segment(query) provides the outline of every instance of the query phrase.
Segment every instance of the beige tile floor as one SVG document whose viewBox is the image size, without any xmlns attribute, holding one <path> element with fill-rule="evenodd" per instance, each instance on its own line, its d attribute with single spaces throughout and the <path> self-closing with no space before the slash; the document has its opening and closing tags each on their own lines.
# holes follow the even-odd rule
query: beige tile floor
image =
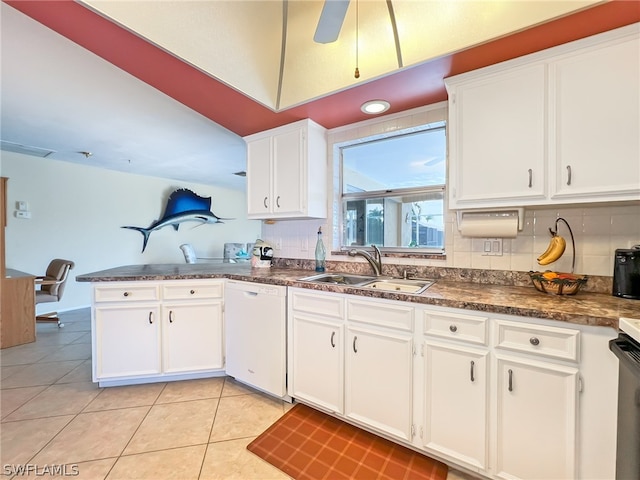
<svg viewBox="0 0 640 480">
<path fill-rule="evenodd" d="M 228 377 L 121 387 L 100 388 L 91 381 L 90 309 L 82 309 L 60 314 L 66 327 L 60 329 L 53 323 L 38 323 L 36 342 L 0 350 L 0 461 L 2 478 L 12 478 L 16 468 L 49 468 L 67 464 L 67 473 L 79 479 L 240 479 L 244 480 L 285 479 L 289 477 L 246 450 L 246 445 L 282 415 L 291 405 L 248 388 Z M 451 472 L 448 480 L 456 480 L 464 478 Z M 64 477 L 46 474 L 47 479 Z"/>
</svg>

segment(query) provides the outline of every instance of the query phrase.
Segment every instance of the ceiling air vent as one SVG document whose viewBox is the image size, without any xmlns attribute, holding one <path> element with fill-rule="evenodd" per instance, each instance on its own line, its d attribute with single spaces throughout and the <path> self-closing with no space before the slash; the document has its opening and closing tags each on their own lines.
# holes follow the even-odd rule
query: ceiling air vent
<svg viewBox="0 0 640 480">
<path fill-rule="evenodd" d="M 47 149 L 31 146 L 24 145 L 16 143 L 0 140 L 0 150 L 28 155 L 44 158 L 56 152 L 53 150 Z"/>
</svg>

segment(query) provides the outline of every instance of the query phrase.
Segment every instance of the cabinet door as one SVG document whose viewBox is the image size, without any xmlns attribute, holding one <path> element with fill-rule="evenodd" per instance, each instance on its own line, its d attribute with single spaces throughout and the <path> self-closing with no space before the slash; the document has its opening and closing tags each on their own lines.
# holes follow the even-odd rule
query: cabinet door
<svg viewBox="0 0 640 480">
<path fill-rule="evenodd" d="M 95 308 L 95 329 L 93 333 L 94 381 L 112 378 L 155 375 L 161 373 L 160 336 L 160 319 L 157 304 L 143 305 L 101 306 Z"/>
<path fill-rule="evenodd" d="M 640 198 L 640 142 L 638 138 L 640 127 L 640 42 L 636 38 L 591 49 L 584 53 L 568 56 L 555 64 L 555 84 L 556 103 L 555 121 L 557 134 L 555 155 L 556 165 L 553 197 L 571 196 L 602 197 L 607 199 Z"/>
<path fill-rule="evenodd" d="M 278 134 L 273 139 L 273 189 L 274 193 L 273 212 L 281 214 L 295 214 L 300 215 L 304 214 L 305 205 L 303 198 L 303 191 L 306 185 L 305 170 L 306 157 L 305 152 L 305 130 L 302 126 L 295 129 L 295 130 Z"/>
<path fill-rule="evenodd" d="M 188 303 L 164 304 L 162 312 L 163 324 L 162 328 L 164 373 L 190 372 L 223 368 L 222 337 L 222 301 L 213 301 L 209 303 L 192 304 Z"/>
<path fill-rule="evenodd" d="M 516 478 L 542 480 L 547 479 L 566 479 L 575 478 L 577 393 L 578 369 L 549 363 L 497 356 L 496 381 L 497 395 L 495 466 L 497 477 L 512 479 Z"/>
<path fill-rule="evenodd" d="M 343 404 L 344 392 L 344 325 L 293 311 L 292 323 L 293 327 L 292 338 L 293 346 L 292 377 L 293 396 L 313 403 L 321 407 L 340 414 L 344 412 Z"/>
<path fill-rule="evenodd" d="M 425 431 L 424 447 L 456 459 L 473 468 L 486 469 L 488 450 L 487 443 L 488 421 L 488 374 L 487 365 L 488 351 L 459 346 L 426 342 L 425 347 L 424 365 L 425 379 Z"/>
<path fill-rule="evenodd" d="M 249 215 L 263 215 L 272 212 L 273 202 L 271 191 L 271 157 L 272 153 L 271 148 L 271 137 L 257 139 L 247 143 L 247 203 Z"/>
<path fill-rule="evenodd" d="M 413 345 L 412 336 L 407 334 L 349 326 L 347 332 L 345 386 L 345 413 L 347 417 L 404 440 L 412 441 L 412 425 Z"/>
<path fill-rule="evenodd" d="M 546 119 L 547 105 L 545 64 L 523 67 L 465 82 L 450 90 L 450 202 L 452 207 L 513 204 L 512 199 L 544 199 L 546 192 Z"/>
</svg>

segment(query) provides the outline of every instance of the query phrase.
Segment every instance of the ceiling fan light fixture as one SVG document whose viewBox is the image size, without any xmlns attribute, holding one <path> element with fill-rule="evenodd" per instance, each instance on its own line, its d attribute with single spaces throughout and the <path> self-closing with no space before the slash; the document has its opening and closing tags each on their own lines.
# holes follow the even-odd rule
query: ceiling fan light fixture
<svg viewBox="0 0 640 480">
<path fill-rule="evenodd" d="M 373 100 L 363 103 L 360 110 L 364 113 L 373 115 L 382 113 L 387 111 L 390 107 L 389 102 L 382 100 Z"/>
</svg>

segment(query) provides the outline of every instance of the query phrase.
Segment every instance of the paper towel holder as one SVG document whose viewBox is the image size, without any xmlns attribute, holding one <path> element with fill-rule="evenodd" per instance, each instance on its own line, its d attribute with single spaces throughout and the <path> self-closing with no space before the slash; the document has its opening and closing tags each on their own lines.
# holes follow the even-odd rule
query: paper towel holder
<svg viewBox="0 0 640 480">
<path fill-rule="evenodd" d="M 461 227 L 463 220 L 464 214 L 489 214 L 494 213 L 505 214 L 510 213 L 514 214 L 517 218 L 518 224 L 518 232 L 522 231 L 524 227 L 524 208 L 520 207 L 515 208 L 506 208 L 486 209 L 458 210 L 456 211 L 457 219 L 457 227 L 458 231 L 461 231 Z"/>
</svg>

